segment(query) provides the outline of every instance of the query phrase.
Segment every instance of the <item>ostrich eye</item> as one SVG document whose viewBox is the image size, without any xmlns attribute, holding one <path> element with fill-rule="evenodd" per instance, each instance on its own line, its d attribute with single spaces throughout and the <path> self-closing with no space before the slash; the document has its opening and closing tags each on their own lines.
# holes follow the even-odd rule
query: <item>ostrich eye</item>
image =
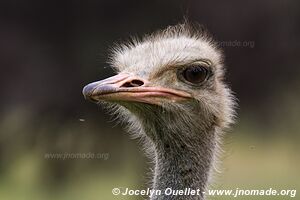
<svg viewBox="0 0 300 200">
<path fill-rule="evenodd" d="M 186 81 L 193 84 L 197 84 L 201 83 L 206 80 L 209 74 L 209 70 L 206 67 L 202 66 L 190 66 L 183 70 L 182 75 L 185 80 Z"/>
</svg>

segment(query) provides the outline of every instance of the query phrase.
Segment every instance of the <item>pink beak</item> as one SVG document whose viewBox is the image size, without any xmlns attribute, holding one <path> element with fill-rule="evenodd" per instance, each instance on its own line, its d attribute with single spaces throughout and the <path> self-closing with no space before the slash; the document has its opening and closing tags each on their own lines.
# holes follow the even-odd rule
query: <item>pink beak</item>
<svg viewBox="0 0 300 200">
<path fill-rule="evenodd" d="M 154 86 L 150 86 L 148 81 L 132 75 L 128 74 L 119 74 L 109 78 L 99 81 L 91 83 L 87 85 L 83 88 L 83 94 L 85 98 L 95 102 L 104 101 L 117 101 L 138 102 L 151 104 L 160 105 L 165 101 L 169 101 L 176 102 L 185 100 L 192 97 L 190 94 L 183 91 L 162 87 Z"/>
</svg>

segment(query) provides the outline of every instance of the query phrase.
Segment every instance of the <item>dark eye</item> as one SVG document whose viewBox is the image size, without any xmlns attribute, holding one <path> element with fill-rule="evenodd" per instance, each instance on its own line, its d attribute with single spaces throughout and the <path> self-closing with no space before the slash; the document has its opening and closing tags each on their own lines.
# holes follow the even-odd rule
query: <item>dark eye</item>
<svg viewBox="0 0 300 200">
<path fill-rule="evenodd" d="M 205 67 L 204 66 L 200 66 L 196 65 L 197 66 L 191 66 L 183 70 L 182 74 L 184 79 L 189 82 L 194 84 L 198 84 L 201 83 L 207 79 L 209 74 L 209 70 Z"/>
</svg>

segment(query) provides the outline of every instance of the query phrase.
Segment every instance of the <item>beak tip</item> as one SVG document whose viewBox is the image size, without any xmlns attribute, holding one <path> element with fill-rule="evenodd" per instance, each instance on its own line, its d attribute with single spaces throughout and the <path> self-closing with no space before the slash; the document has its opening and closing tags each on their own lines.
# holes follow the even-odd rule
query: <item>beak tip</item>
<svg viewBox="0 0 300 200">
<path fill-rule="evenodd" d="M 89 99 L 90 95 L 91 96 L 93 89 L 94 88 L 89 85 L 87 85 L 83 88 L 82 93 L 85 99 Z"/>
</svg>

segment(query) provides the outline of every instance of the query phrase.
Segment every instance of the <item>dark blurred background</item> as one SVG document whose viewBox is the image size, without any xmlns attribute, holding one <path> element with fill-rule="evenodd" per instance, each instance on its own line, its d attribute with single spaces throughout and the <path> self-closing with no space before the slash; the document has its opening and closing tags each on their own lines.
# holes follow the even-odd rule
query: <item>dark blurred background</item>
<svg viewBox="0 0 300 200">
<path fill-rule="evenodd" d="M 299 78 L 300 72 L 300 2 L 296 0 L 208 1 L 191 0 L 187 1 L 172 0 L 164 1 L 112 0 L 62 1 L 23 1 L 13 0 L 0 2 L 0 87 L 1 91 L 0 106 L 0 199 L 116 199 L 111 193 L 111 189 L 118 186 L 137 188 L 144 188 L 147 181 L 146 173 L 149 167 L 136 142 L 129 139 L 120 126 L 115 124 L 102 108 L 84 100 L 81 91 L 85 84 L 110 76 L 113 72 L 106 63 L 109 49 L 115 42 L 119 43 L 133 36 L 140 36 L 182 21 L 185 17 L 190 20 L 204 25 L 213 35 L 224 51 L 227 70 L 227 80 L 239 100 L 237 124 L 225 139 L 225 171 L 221 179 L 221 187 L 276 187 L 282 189 L 299 187 L 299 154 L 300 110 L 299 100 L 300 82 Z M 47 158 L 46 154 L 91 153 L 108 155 L 108 159 Z"/>
</svg>

